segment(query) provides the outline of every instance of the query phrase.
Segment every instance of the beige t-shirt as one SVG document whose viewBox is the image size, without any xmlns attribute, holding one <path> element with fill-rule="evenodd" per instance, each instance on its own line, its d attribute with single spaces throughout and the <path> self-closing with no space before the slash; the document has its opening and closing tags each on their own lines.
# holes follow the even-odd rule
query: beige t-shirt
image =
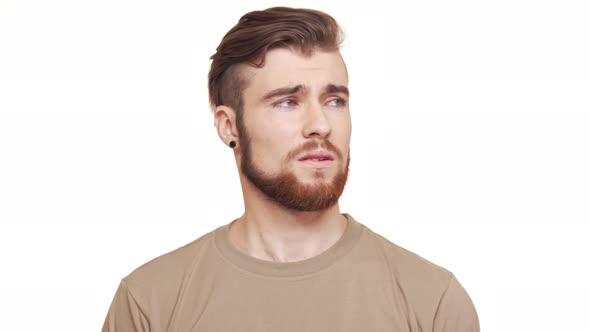
<svg viewBox="0 0 590 332">
<path fill-rule="evenodd" d="M 168 331 L 172 332 L 207 331 L 297 332 L 309 331 L 326 332 L 331 331 L 478 332 L 479 324 L 477 313 L 469 296 L 452 273 L 392 243 L 347 215 L 348 224 L 342 237 L 332 246 L 317 256 L 296 262 L 280 263 L 257 259 L 236 248 L 228 238 L 228 223 L 184 246 L 144 264 L 122 280 L 107 315 L 102 331 Z"/>
</svg>

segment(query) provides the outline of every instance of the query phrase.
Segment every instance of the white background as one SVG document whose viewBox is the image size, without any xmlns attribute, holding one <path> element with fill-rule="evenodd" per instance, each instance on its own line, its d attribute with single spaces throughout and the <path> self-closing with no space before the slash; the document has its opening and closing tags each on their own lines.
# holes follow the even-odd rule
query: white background
<svg viewBox="0 0 590 332">
<path fill-rule="evenodd" d="M 206 80 L 212 54 L 225 32 L 247 11 L 278 5 L 317 8 L 334 15 L 348 36 L 342 52 L 349 68 L 353 124 L 351 172 L 340 208 L 384 237 L 454 272 L 474 300 L 484 331 L 586 331 L 590 306 L 589 232 L 590 210 L 590 12 L 586 1 L 408 1 L 388 3 L 365 1 L 209 1 L 32 1 L 0 0 L 0 297 L 3 331 L 99 331 L 120 279 L 144 262 L 183 245 L 242 214 L 241 191 L 232 152 L 219 141 L 208 106 Z"/>
</svg>

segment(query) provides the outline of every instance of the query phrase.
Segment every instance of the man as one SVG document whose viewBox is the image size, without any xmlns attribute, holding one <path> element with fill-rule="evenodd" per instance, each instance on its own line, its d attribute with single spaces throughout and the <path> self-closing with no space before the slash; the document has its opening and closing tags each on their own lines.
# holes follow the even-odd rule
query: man
<svg viewBox="0 0 590 332">
<path fill-rule="evenodd" d="M 351 121 L 348 105 L 348 75 L 339 51 L 340 31 L 336 21 L 325 13 L 305 9 L 272 8 L 248 13 L 226 34 L 212 59 L 209 81 L 210 102 L 214 110 L 215 123 L 220 139 L 233 149 L 239 171 L 245 206 L 244 215 L 188 244 L 143 265 L 122 280 L 105 321 L 103 331 L 413 331 L 443 331 L 448 332 L 479 331 L 478 317 L 469 297 L 452 273 L 390 242 L 346 214 L 340 214 L 338 201 L 346 182 L 350 158 Z"/>
</svg>

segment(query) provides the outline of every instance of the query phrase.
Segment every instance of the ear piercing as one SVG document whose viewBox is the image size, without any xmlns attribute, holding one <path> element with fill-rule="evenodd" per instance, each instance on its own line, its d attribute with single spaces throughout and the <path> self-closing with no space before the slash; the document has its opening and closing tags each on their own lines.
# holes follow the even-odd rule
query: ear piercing
<svg viewBox="0 0 590 332">
<path fill-rule="evenodd" d="M 236 143 L 235 141 L 234 141 L 230 141 L 229 146 L 229 147 L 233 149 L 234 147 L 235 149 Z"/>
</svg>

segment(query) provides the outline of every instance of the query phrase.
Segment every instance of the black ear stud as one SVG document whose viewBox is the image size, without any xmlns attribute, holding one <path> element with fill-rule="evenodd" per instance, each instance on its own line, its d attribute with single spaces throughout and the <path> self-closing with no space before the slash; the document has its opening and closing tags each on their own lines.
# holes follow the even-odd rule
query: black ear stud
<svg viewBox="0 0 590 332">
<path fill-rule="evenodd" d="M 229 147 L 233 149 L 234 147 L 235 149 L 236 143 L 235 141 L 234 141 L 230 141 L 229 146 Z"/>
</svg>

